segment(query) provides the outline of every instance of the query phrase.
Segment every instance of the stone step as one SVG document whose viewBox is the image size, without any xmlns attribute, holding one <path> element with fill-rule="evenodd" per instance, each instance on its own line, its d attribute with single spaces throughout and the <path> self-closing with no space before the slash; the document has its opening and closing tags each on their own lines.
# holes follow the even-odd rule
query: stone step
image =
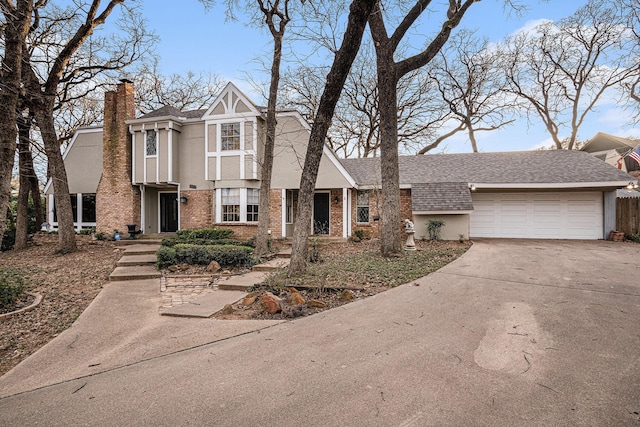
<svg viewBox="0 0 640 427">
<path fill-rule="evenodd" d="M 159 246 L 161 244 L 162 240 L 163 239 L 144 239 L 140 238 L 136 239 L 126 239 L 126 238 L 115 242 L 116 245 L 121 246 L 144 245 L 155 245 Z"/>
<path fill-rule="evenodd" d="M 291 248 L 287 248 L 289 249 L 284 249 L 282 250 L 276 254 L 276 258 L 283 259 L 290 259 L 291 257 L 291 252 L 292 252 Z"/>
<path fill-rule="evenodd" d="M 155 265 L 157 258 L 155 253 L 151 254 L 129 254 L 125 252 L 125 253 L 120 259 L 117 263 L 117 266 L 136 266 L 151 265 Z"/>
<path fill-rule="evenodd" d="M 201 296 L 188 303 L 161 310 L 161 315 L 169 316 L 205 318 L 211 317 L 215 313 L 221 310 L 225 305 L 234 303 L 245 297 L 247 293 L 240 291 L 222 291 L 218 290 Z"/>
<path fill-rule="evenodd" d="M 124 266 L 116 267 L 110 275 L 109 278 L 110 281 L 117 281 L 140 280 L 156 278 L 161 278 L 161 273 L 156 268 L 155 266 L 143 265 L 145 266 Z"/>
<path fill-rule="evenodd" d="M 124 251 L 124 255 L 138 255 L 151 254 L 155 254 L 160 247 L 160 245 L 151 245 L 143 244 L 141 245 L 136 245 L 126 246 Z"/>
<path fill-rule="evenodd" d="M 252 269 L 257 272 L 271 272 L 280 270 L 287 267 L 289 264 L 289 260 L 284 258 L 276 258 L 254 266 Z"/>
<path fill-rule="evenodd" d="M 257 271 L 252 271 L 241 275 L 221 276 L 216 283 L 219 290 L 246 290 L 255 285 L 263 282 L 265 275 L 265 273 Z"/>
</svg>

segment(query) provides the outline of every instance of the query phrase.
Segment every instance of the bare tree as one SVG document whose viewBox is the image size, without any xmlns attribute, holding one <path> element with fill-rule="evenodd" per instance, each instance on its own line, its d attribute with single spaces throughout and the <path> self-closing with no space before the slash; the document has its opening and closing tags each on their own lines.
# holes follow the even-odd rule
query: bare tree
<svg viewBox="0 0 640 427">
<path fill-rule="evenodd" d="M 385 22 L 385 14 L 379 0 L 376 4 L 376 8 L 368 20 L 376 52 L 376 63 L 380 108 L 380 142 L 383 205 L 381 220 L 381 252 L 384 257 L 399 256 L 401 249 L 401 227 L 398 152 L 398 127 L 396 110 L 398 103 L 397 87 L 399 79 L 410 72 L 418 69 L 429 63 L 436 55 L 448 39 L 452 31 L 460 22 L 466 12 L 476 0 L 449 0 L 447 9 L 439 12 L 444 15 L 441 27 L 424 49 L 414 55 L 396 61 L 396 51 L 413 25 L 431 4 L 431 0 L 418 0 L 400 20 L 396 29 L 389 35 Z M 430 16 L 436 16 L 432 10 Z"/>
<path fill-rule="evenodd" d="M 374 54 L 371 45 L 364 43 L 348 77 L 341 97 L 338 103 L 327 139 L 329 144 L 334 151 L 343 157 L 370 157 L 379 155 L 379 131 L 378 90 L 375 70 L 370 66 L 374 60 Z M 426 74 L 417 71 L 409 73 L 398 82 L 398 143 L 401 150 L 408 153 L 414 153 L 428 141 L 441 124 L 443 107 L 434 100 L 433 84 Z M 283 81 L 283 105 L 297 108 L 309 122 L 313 123 L 326 71 L 326 67 L 312 66 L 303 64 L 285 75 Z"/>
<path fill-rule="evenodd" d="M 505 94 L 506 81 L 502 72 L 496 64 L 498 57 L 497 52 L 488 48 L 488 43 L 474 38 L 473 32 L 463 30 L 456 34 L 432 62 L 429 74 L 449 112 L 449 123 L 455 123 L 452 129 L 421 149 L 417 154 L 423 154 L 435 148 L 450 136 L 463 131 L 467 132 L 473 153 L 478 151 L 476 132 L 496 130 L 513 122 L 508 116 L 513 112 L 514 104 Z"/>
<path fill-rule="evenodd" d="M 0 70 L 0 241 L 6 229 L 6 213 L 9 206 L 11 194 L 11 180 L 16 148 L 17 128 L 17 110 L 21 87 L 21 80 L 23 48 L 23 43 L 28 33 L 31 22 L 32 4 L 31 0 L 19 0 L 15 3 L 11 0 L 0 0 L 0 9 L 3 15 L 4 21 L 0 29 L 4 43 L 2 62 Z"/>
<path fill-rule="evenodd" d="M 347 24 L 340 47 L 336 53 L 331 69 L 326 79 L 326 84 L 318 108 L 312 128 L 301 178 L 297 214 L 294 226 L 294 235 L 292 245 L 292 256 L 288 272 L 289 276 L 300 275 L 306 271 L 308 251 L 309 224 L 311 223 L 311 210 L 315 185 L 326 136 L 337 104 L 352 64 L 357 55 L 368 19 L 375 4 L 375 0 L 354 0 L 350 6 Z"/>
<path fill-rule="evenodd" d="M 56 210 L 58 218 L 59 251 L 72 251 L 76 249 L 73 217 L 65 168 L 60 149 L 54 118 L 54 112 L 60 98 L 65 99 L 70 92 L 66 90 L 72 82 L 78 87 L 92 87 L 91 82 L 98 74 L 122 69 L 135 61 L 145 52 L 153 38 L 146 30 L 139 12 L 129 5 L 135 3 L 131 0 L 126 5 L 124 0 L 112 0 L 102 9 L 99 0 L 88 2 L 76 2 L 60 13 L 54 13 L 51 20 L 41 22 L 39 9 L 35 8 L 32 28 L 33 40 L 47 39 L 48 34 L 56 38 L 46 45 L 48 50 L 28 45 L 29 39 L 23 41 L 23 83 L 25 87 L 24 104 L 34 116 L 43 142 L 48 161 L 48 166 L 54 189 Z M 95 30 L 102 25 L 118 5 L 120 14 L 118 22 L 119 32 L 108 37 L 95 35 Z"/>
<path fill-rule="evenodd" d="M 629 30 L 626 19 L 615 4 L 602 0 L 589 0 L 586 5 L 577 10 L 573 15 L 556 23 L 548 22 L 542 24 L 529 33 L 517 34 L 506 41 L 503 52 L 504 67 L 509 83 L 509 91 L 521 99 L 527 111 L 542 120 L 557 149 L 574 149 L 579 135 L 579 130 L 589 113 L 595 110 L 599 101 L 611 90 L 626 82 L 632 82 L 638 77 L 639 65 L 629 60 L 637 57 L 638 47 Z"/>
</svg>

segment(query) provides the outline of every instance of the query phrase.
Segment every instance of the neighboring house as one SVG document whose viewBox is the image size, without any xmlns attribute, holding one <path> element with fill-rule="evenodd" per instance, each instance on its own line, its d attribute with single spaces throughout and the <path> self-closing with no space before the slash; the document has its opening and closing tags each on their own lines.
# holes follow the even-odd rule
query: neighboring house
<svg viewBox="0 0 640 427">
<path fill-rule="evenodd" d="M 168 106 L 138 118 L 133 117 L 133 86 L 125 80 L 105 96 L 105 123 L 103 127 L 82 129 L 76 133 L 64 154 L 78 229 L 92 227 L 103 232 L 126 231 L 126 224 L 138 224 L 146 234 L 216 226 L 232 228 L 239 237 L 250 238 L 257 230 L 261 162 L 265 135 L 265 110 L 253 103 L 232 84 L 228 84 L 210 108 L 205 110 L 182 112 Z M 615 226 L 615 190 L 628 184 L 631 176 L 583 152 L 554 150 L 548 151 L 410 156 L 400 157 L 402 217 L 414 220 L 418 237 L 425 236 L 428 219 L 444 219 L 442 237 L 446 239 L 485 237 L 603 239 Z M 312 234 L 348 238 L 358 229 L 370 235 L 378 234 L 381 211 L 379 158 L 340 160 L 325 146 L 319 170 L 313 208 Z M 297 208 L 298 190 L 310 129 L 299 113 L 291 110 L 279 111 L 271 193 L 270 230 L 273 238 L 291 237 Z M 52 186 L 48 184 L 45 190 L 48 202 L 49 222 L 56 225 Z"/>
<path fill-rule="evenodd" d="M 580 150 L 587 152 L 621 170 L 629 173 L 637 178 L 640 178 L 640 166 L 636 161 L 631 158 L 624 156 L 640 144 L 640 140 L 636 140 L 628 138 L 620 137 L 601 132 L 598 132 L 595 136 L 588 141 Z"/>
</svg>

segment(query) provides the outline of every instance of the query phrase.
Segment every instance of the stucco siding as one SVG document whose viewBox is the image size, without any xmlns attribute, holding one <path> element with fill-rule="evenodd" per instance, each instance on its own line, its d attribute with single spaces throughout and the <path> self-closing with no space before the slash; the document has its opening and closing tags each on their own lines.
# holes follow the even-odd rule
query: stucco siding
<svg viewBox="0 0 640 427">
<path fill-rule="evenodd" d="M 96 193 L 102 172 L 103 153 L 102 142 L 102 131 L 93 131 L 85 133 L 79 133 L 65 159 L 65 164 L 70 193 Z M 48 194 L 53 194 L 53 186 L 49 186 Z"/>
<path fill-rule="evenodd" d="M 183 188 L 187 189 L 190 185 L 194 185 L 198 189 L 205 189 L 212 188 L 210 182 L 205 180 L 205 145 L 204 136 L 205 128 L 204 124 L 200 122 L 183 126 L 179 138 L 177 151 L 179 168 L 179 174 L 174 177 L 174 181 L 180 182 Z M 215 165 L 215 158 L 208 158 L 209 170 L 209 179 L 214 181 L 216 172 Z"/>
<path fill-rule="evenodd" d="M 432 215 L 414 214 L 414 223 L 416 232 L 415 237 L 419 239 L 425 238 L 429 239 L 429 234 L 427 230 L 427 225 L 429 220 L 441 220 L 445 222 L 441 229 L 441 238 L 444 240 L 458 240 L 461 234 L 466 241 L 469 237 L 470 218 L 469 214 L 456 214 Z"/>
<path fill-rule="evenodd" d="M 168 136 L 168 131 L 163 129 L 159 130 L 158 143 L 158 160 L 157 164 L 158 170 L 158 182 L 166 183 L 169 179 L 169 163 L 168 165 L 169 159 Z"/>
<path fill-rule="evenodd" d="M 241 179 L 240 170 L 240 156 L 223 156 L 220 160 L 220 176 L 222 180 L 226 180 Z"/>
</svg>

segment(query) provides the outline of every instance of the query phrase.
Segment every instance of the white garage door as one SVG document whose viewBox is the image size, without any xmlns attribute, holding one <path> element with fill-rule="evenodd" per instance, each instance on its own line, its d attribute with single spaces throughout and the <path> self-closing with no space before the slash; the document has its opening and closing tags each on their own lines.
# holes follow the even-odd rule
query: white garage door
<svg viewBox="0 0 640 427">
<path fill-rule="evenodd" d="M 470 237 L 519 238 L 560 239 L 603 239 L 603 198 L 601 192 L 555 193 L 476 193 L 472 195 L 474 209 L 470 219 Z"/>
</svg>

